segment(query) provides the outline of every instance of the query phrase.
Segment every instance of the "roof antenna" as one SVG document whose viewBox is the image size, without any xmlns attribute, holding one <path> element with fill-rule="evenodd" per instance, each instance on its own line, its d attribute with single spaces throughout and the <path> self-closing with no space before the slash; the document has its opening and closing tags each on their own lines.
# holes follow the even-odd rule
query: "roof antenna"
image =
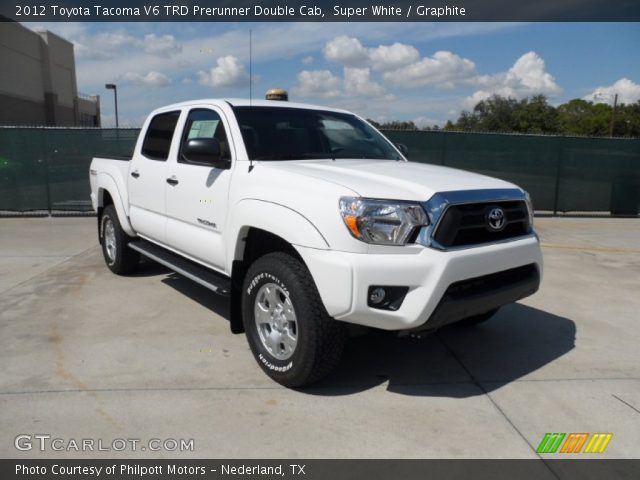
<svg viewBox="0 0 640 480">
<path fill-rule="evenodd" d="M 250 108 L 252 105 L 252 31 L 250 28 L 249 33 L 249 100 Z M 254 166 L 253 165 L 253 159 L 249 157 L 250 166 L 249 164 L 248 173 L 249 173 L 253 170 Z"/>
</svg>

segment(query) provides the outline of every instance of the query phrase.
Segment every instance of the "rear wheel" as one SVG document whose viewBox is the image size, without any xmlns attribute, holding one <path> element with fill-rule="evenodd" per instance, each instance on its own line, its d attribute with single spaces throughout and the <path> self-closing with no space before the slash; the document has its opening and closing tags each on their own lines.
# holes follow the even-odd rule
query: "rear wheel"
<svg viewBox="0 0 640 480">
<path fill-rule="evenodd" d="M 490 319 L 496 314 L 499 309 L 497 308 L 485 313 L 466 318 L 460 321 L 455 324 L 464 327 L 474 326 L 479 324 L 485 322 Z"/>
<path fill-rule="evenodd" d="M 115 209 L 112 205 L 108 205 L 103 211 L 100 223 L 100 232 L 103 255 L 108 268 L 114 273 L 119 274 L 123 274 L 131 272 L 136 269 L 139 262 L 140 257 L 139 253 L 129 248 L 128 244 L 132 238 L 127 235 L 122 228 Z"/>
<path fill-rule="evenodd" d="M 250 266 L 244 281 L 242 295 L 242 314 L 247 339 L 253 354 L 263 371 L 276 382 L 288 387 L 300 387 L 316 382 L 328 374 L 338 365 L 344 346 L 346 334 L 345 327 L 328 315 L 320 298 L 313 280 L 305 265 L 297 259 L 285 253 L 277 252 L 262 256 Z"/>
</svg>

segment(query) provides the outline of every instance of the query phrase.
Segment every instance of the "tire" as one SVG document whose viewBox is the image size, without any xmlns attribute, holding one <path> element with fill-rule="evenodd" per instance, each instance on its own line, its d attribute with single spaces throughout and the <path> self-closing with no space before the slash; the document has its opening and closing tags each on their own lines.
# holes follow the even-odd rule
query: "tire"
<svg viewBox="0 0 640 480">
<path fill-rule="evenodd" d="M 456 325 L 463 327 L 469 327 L 474 326 L 487 321 L 493 317 L 497 312 L 500 308 L 497 308 L 485 313 L 466 318 L 456 323 Z"/>
<path fill-rule="evenodd" d="M 132 240 L 122 228 L 115 209 L 112 204 L 104 208 L 100 222 L 100 235 L 102 250 L 106 265 L 113 273 L 121 275 L 132 272 L 137 268 L 140 258 L 140 254 L 128 247 L 128 243 Z"/>
<path fill-rule="evenodd" d="M 286 253 L 274 252 L 259 258 L 250 266 L 243 282 L 242 299 L 242 315 L 247 339 L 253 355 L 264 372 L 275 381 L 286 387 L 303 387 L 318 381 L 336 368 L 339 363 L 344 347 L 346 336 L 346 328 L 327 314 L 314 282 L 306 266 L 298 260 Z"/>
</svg>

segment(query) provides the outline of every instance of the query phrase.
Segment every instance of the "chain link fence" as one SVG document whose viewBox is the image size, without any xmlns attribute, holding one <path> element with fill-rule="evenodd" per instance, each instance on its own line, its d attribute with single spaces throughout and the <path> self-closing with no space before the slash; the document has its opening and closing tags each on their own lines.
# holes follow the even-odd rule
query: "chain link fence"
<svg viewBox="0 0 640 480">
<path fill-rule="evenodd" d="M 511 181 L 530 192 L 537 211 L 560 212 L 607 212 L 616 215 L 638 215 L 640 204 L 640 140 L 579 137 L 447 132 L 443 131 L 390 131 L 382 131 L 392 142 L 407 144 L 410 160 L 469 170 Z M 0 213 L 11 214 L 42 211 L 50 214 L 91 211 L 89 180 L 89 165 L 93 156 L 126 156 L 132 153 L 139 129 L 30 128 L 7 127 L 0 129 Z"/>
<path fill-rule="evenodd" d="M 93 156 L 118 156 L 131 154 L 140 129 L 55 128 L 30 128 L 9 127 L 0 129 L 0 212 L 6 214 L 35 212 L 62 213 L 91 211 L 89 177 L 89 166 Z"/>
<path fill-rule="evenodd" d="M 621 139 L 510 134 L 408 131 L 384 131 L 385 135 L 394 142 L 403 143 L 409 148 L 409 160 L 435 164 L 472 171 L 503 179 L 517 184 L 530 193 L 537 211 L 562 212 L 608 212 L 618 215 L 638 215 L 640 199 L 640 139 Z"/>
</svg>

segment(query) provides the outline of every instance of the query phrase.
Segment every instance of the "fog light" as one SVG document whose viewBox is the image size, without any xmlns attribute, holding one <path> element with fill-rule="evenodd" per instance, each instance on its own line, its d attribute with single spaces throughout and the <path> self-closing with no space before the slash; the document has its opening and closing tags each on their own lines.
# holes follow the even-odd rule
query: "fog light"
<svg viewBox="0 0 640 480">
<path fill-rule="evenodd" d="M 372 308 L 379 310 L 386 310 L 395 311 L 399 309 L 402 304 L 407 293 L 408 293 L 409 287 L 403 286 L 389 286 L 373 285 L 368 287 L 367 298 L 367 305 Z"/>
<path fill-rule="evenodd" d="M 369 299 L 371 304 L 379 304 L 385 299 L 386 295 L 384 288 L 382 288 L 378 287 L 378 288 L 373 289 L 370 293 Z"/>
</svg>

